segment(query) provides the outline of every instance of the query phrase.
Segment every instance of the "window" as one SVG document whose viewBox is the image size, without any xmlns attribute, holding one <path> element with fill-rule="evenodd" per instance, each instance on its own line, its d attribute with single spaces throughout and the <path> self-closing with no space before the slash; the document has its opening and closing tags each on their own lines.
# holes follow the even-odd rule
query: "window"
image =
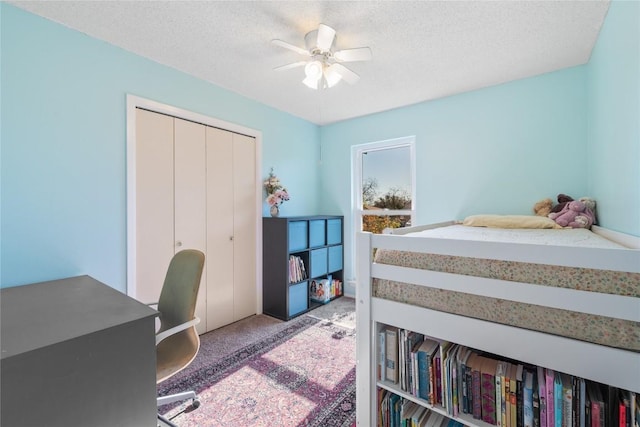
<svg viewBox="0 0 640 427">
<path fill-rule="evenodd" d="M 353 194 L 354 206 L 354 230 L 381 233 L 386 228 L 395 228 L 409 226 L 413 223 L 415 212 L 415 162 L 414 158 L 415 146 L 415 137 L 406 137 L 398 139 L 354 146 L 352 152 L 354 176 Z"/>
</svg>

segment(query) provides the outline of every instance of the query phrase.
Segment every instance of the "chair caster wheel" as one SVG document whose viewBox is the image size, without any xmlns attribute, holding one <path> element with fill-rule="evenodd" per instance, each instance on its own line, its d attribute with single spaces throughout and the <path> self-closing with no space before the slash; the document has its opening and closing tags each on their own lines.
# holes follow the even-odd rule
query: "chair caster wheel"
<svg viewBox="0 0 640 427">
<path fill-rule="evenodd" d="M 201 405 L 201 401 L 197 398 L 194 398 L 192 402 L 192 406 L 194 409 L 199 407 Z"/>
</svg>

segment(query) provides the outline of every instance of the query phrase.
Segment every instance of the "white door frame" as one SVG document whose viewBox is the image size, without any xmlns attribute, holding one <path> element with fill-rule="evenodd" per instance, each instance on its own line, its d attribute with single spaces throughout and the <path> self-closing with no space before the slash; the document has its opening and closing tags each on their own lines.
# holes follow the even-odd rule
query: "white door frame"
<svg viewBox="0 0 640 427">
<path fill-rule="evenodd" d="M 126 130 L 127 134 L 126 153 L 127 173 L 126 177 L 127 195 L 127 294 L 135 299 L 137 290 L 135 277 L 137 272 L 136 259 L 136 161 L 136 108 L 140 108 L 174 117 L 191 121 L 245 135 L 255 138 L 256 150 L 255 166 L 256 174 L 256 198 L 255 202 L 256 222 L 256 275 L 255 279 L 256 287 L 256 314 L 262 314 L 262 209 L 262 172 L 261 168 L 262 160 L 262 132 L 257 130 L 155 101 L 133 95 L 127 94 L 126 98 L 127 110 L 127 117 Z"/>
</svg>

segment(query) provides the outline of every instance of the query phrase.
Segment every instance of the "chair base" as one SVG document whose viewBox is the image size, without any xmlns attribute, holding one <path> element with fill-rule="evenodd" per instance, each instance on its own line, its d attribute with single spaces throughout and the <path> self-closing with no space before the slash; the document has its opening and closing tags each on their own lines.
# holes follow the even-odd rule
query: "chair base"
<svg viewBox="0 0 640 427">
<path fill-rule="evenodd" d="M 158 420 L 157 427 L 178 427 L 178 426 L 170 421 L 166 418 L 159 414 L 158 415 Z"/>
<path fill-rule="evenodd" d="M 192 405 L 195 409 L 200 406 L 200 401 L 194 391 L 189 391 L 166 396 L 162 396 L 157 398 L 157 406 L 165 405 L 170 403 L 182 401 L 192 399 Z"/>
</svg>

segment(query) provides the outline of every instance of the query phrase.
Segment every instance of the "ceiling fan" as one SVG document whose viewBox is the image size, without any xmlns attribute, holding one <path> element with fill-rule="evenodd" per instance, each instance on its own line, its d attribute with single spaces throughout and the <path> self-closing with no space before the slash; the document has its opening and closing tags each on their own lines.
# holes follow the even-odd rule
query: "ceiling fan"
<svg viewBox="0 0 640 427">
<path fill-rule="evenodd" d="M 313 30 L 305 35 L 305 42 L 306 50 L 279 39 L 272 40 L 273 44 L 293 51 L 310 58 L 309 60 L 296 62 L 277 67 L 274 70 L 284 70 L 305 66 L 305 75 L 304 84 L 313 89 L 322 89 L 332 87 L 343 79 L 351 84 L 355 84 L 360 78 L 357 74 L 340 63 L 344 62 L 367 61 L 372 59 L 372 53 L 370 47 L 363 47 L 339 50 L 334 52 L 336 37 L 336 30 L 324 24 L 320 24 L 317 30 Z"/>
</svg>

